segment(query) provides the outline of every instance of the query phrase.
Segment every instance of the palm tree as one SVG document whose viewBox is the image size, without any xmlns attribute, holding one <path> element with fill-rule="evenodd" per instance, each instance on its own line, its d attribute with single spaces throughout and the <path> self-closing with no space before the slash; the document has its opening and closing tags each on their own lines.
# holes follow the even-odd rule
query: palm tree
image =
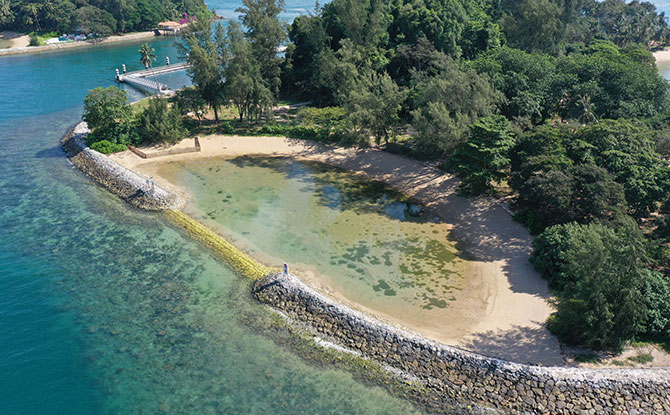
<svg viewBox="0 0 670 415">
<path fill-rule="evenodd" d="M 155 74 L 153 70 L 153 62 L 157 59 L 154 53 L 156 50 L 147 43 L 142 45 L 138 51 L 140 55 L 140 63 L 144 65 L 146 69 L 147 68 L 151 68 L 153 78 L 159 91 L 159 85 L 156 79 Z"/>
<path fill-rule="evenodd" d="M 590 96 L 586 94 L 579 99 L 577 103 L 581 107 L 580 110 L 579 121 L 584 125 L 591 123 L 598 123 L 598 120 L 595 111 L 594 105 L 592 104 Z"/>
</svg>

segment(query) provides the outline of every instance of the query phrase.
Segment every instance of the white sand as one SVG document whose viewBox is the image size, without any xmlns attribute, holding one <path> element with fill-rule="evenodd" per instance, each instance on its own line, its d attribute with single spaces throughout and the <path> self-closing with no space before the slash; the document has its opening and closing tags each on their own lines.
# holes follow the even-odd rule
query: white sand
<svg viewBox="0 0 670 415">
<path fill-rule="evenodd" d="M 6 40 L 10 41 L 11 45 L 9 49 L 15 48 L 28 47 L 30 39 L 28 35 L 10 31 L 2 31 L 0 34 L 0 39 Z"/>
<path fill-rule="evenodd" d="M 653 55 L 655 59 L 657 64 L 666 62 L 670 61 L 670 50 L 664 50 L 662 51 L 658 51 L 653 53 Z"/>
<path fill-rule="evenodd" d="M 427 321 L 423 324 L 407 324 L 402 315 L 380 315 L 359 305 L 357 308 L 446 344 L 454 345 L 486 355 L 524 363 L 559 365 L 565 363 L 557 339 L 546 330 L 544 323 L 553 310 L 546 300 L 551 296 L 547 284 L 534 270 L 528 261 L 532 238 L 523 226 L 513 221 L 510 215 L 492 198 L 462 198 L 456 194 L 458 179 L 419 162 L 374 149 L 361 150 L 329 147 L 307 141 L 269 137 L 209 136 L 200 138 L 201 152 L 162 157 L 157 159 L 142 159 L 128 151 L 111 156 L 114 160 L 135 171 L 156 177 L 157 182 L 188 197 L 187 189 L 178 189 L 166 180 L 156 175 L 156 168 L 159 163 L 217 157 L 232 157 L 246 155 L 263 155 L 286 156 L 316 161 L 358 172 L 386 183 L 398 190 L 420 200 L 439 215 L 445 222 L 453 225 L 453 235 L 466 244 L 465 250 L 477 260 L 472 262 L 469 286 L 464 289 L 470 294 L 470 302 L 451 309 L 455 315 L 447 321 Z M 458 336 L 445 336 L 440 327 L 459 324 L 468 324 L 460 330 Z M 318 286 L 318 276 L 310 275 L 305 280 L 341 300 L 340 294 Z M 186 140 L 182 145 L 192 145 L 192 140 Z"/>
</svg>

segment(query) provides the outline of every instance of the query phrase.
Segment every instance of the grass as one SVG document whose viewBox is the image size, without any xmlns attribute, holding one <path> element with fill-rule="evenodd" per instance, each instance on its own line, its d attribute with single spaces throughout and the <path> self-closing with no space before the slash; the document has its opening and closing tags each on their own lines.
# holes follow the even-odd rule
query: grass
<svg viewBox="0 0 670 415">
<path fill-rule="evenodd" d="M 635 363 L 644 364 L 652 362 L 654 359 L 652 355 L 648 353 L 644 353 L 634 356 L 628 357 L 628 360 Z"/>
<path fill-rule="evenodd" d="M 48 38 L 58 37 L 59 35 L 58 33 L 54 31 L 55 32 L 40 32 L 42 33 L 34 32 L 30 32 L 29 35 L 32 36 L 36 36 L 41 46 L 46 44 L 46 40 L 50 39 Z"/>
<path fill-rule="evenodd" d="M 635 341 L 631 342 L 631 345 L 636 348 L 648 346 L 656 346 L 661 349 L 666 353 L 670 353 L 670 337 L 642 337 Z"/>
<path fill-rule="evenodd" d="M 600 358 L 597 354 L 593 353 L 577 353 L 573 355 L 573 359 L 577 362 L 582 363 L 599 363 L 601 359 Z"/>
<path fill-rule="evenodd" d="M 205 226 L 190 217 L 179 211 L 170 210 L 165 213 L 172 221 L 184 229 L 191 235 L 213 250 L 217 254 L 234 270 L 241 275 L 253 280 L 260 279 L 268 274 L 270 270 L 249 256 Z"/>
</svg>

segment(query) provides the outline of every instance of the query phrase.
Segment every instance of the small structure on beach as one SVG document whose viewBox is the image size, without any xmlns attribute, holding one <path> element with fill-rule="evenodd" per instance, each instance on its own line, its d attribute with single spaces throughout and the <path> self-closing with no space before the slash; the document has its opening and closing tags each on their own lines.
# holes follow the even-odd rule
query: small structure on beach
<svg viewBox="0 0 670 415">
<path fill-rule="evenodd" d="M 177 36 L 180 34 L 181 30 L 184 25 L 174 21 L 167 21 L 158 23 L 158 27 L 155 31 L 157 35 L 172 36 Z"/>
</svg>

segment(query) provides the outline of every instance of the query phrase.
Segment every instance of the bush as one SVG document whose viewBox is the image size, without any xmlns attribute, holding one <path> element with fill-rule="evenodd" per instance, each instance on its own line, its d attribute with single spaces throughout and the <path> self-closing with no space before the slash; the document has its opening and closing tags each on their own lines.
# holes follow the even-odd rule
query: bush
<svg viewBox="0 0 670 415">
<path fill-rule="evenodd" d="M 121 144 L 113 143 L 107 140 L 101 140 L 91 144 L 90 148 L 103 154 L 110 154 L 127 150 L 127 145 Z"/>
<path fill-rule="evenodd" d="M 323 127 L 332 127 L 340 125 L 346 117 L 346 112 L 344 108 L 338 107 L 325 107 L 323 108 L 307 107 L 298 111 L 297 116 L 304 124 L 315 125 Z"/>
<path fill-rule="evenodd" d="M 221 134 L 225 134 L 229 135 L 237 133 L 236 132 L 236 130 L 232 123 L 228 121 L 225 121 L 221 123 L 217 129 L 217 132 Z"/>
<path fill-rule="evenodd" d="M 40 46 L 41 44 L 38 36 L 36 35 L 30 35 L 29 46 Z"/>
</svg>

